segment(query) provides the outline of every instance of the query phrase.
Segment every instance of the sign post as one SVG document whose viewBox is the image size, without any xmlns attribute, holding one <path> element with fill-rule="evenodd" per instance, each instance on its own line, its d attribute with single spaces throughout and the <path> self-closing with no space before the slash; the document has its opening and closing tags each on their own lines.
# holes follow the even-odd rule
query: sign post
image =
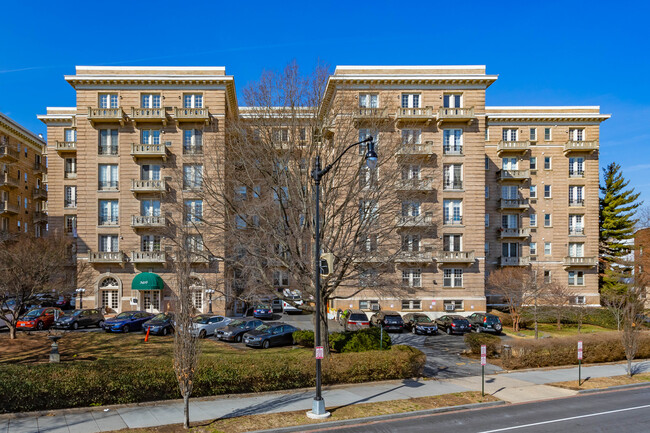
<svg viewBox="0 0 650 433">
<path fill-rule="evenodd" d="M 579 370 L 578 371 L 579 375 L 578 382 L 578 386 L 581 386 L 581 361 L 583 358 L 583 345 L 582 341 L 578 341 L 578 343 L 577 350 L 578 348 L 577 354 L 579 366 Z"/>
<path fill-rule="evenodd" d="M 486 395 L 485 394 L 484 389 L 485 379 L 485 375 L 486 355 L 486 345 L 481 345 L 481 357 L 482 377 L 482 396 Z"/>
</svg>

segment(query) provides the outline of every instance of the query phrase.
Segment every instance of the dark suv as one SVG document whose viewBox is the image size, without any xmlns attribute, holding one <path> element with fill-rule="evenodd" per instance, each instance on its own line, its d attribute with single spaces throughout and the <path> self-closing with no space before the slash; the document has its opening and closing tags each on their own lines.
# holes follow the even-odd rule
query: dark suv
<svg viewBox="0 0 650 433">
<path fill-rule="evenodd" d="M 82 327 L 86 328 L 90 326 L 96 326 L 101 328 L 104 323 L 104 316 L 98 309 L 80 309 L 65 314 L 59 317 L 53 324 L 53 328 L 59 328 L 75 330 Z"/>
<path fill-rule="evenodd" d="M 370 322 L 372 326 L 383 327 L 384 330 L 388 331 L 392 331 L 403 332 L 404 324 L 402 317 L 397 312 L 393 311 L 381 311 L 372 315 Z"/>
<path fill-rule="evenodd" d="M 501 321 L 499 317 L 495 315 L 483 313 L 474 313 L 467 317 L 472 327 L 472 330 L 478 333 L 483 332 L 493 332 L 497 334 L 501 334 L 502 330 L 502 325 Z"/>
</svg>

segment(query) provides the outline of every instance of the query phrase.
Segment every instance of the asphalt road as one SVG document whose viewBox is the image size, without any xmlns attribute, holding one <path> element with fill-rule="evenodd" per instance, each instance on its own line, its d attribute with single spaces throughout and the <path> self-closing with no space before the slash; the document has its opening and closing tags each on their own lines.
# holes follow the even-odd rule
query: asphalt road
<svg viewBox="0 0 650 433">
<path fill-rule="evenodd" d="M 573 397 L 523 404 L 516 404 L 476 410 L 470 410 L 430 415 L 417 415 L 399 419 L 361 423 L 339 427 L 325 428 L 321 426 L 303 427 L 303 431 L 314 431 L 323 432 L 344 431 L 348 433 L 397 433 L 401 432 L 416 433 L 447 432 L 480 433 L 514 432 L 521 433 L 580 433 L 613 432 L 620 433 L 648 431 L 650 423 L 650 386 L 642 388 L 622 391 L 612 391 L 595 394 L 584 394 Z"/>
</svg>

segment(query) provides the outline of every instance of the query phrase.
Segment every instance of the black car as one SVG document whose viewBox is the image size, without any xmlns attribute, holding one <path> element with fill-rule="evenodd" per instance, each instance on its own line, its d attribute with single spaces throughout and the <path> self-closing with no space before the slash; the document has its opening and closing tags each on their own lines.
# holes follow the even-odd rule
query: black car
<svg viewBox="0 0 650 433">
<path fill-rule="evenodd" d="M 292 345 L 294 341 L 293 338 L 293 332 L 297 331 L 298 329 L 290 325 L 276 322 L 277 323 L 266 323 L 259 326 L 253 330 L 245 333 L 243 337 L 243 341 L 247 346 L 258 347 L 265 349 L 274 346 Z"/>
<path fill-rule="evenodd" d="M 446 315 L 436 319 L 436 323 L 441 331 L 444 331 L 448 334 L 458 333 L 462 334 L 467 332 L 471 332 L 471 326 L 469 321 L 465 317 L 458 315 Z"/>
<path fill-rule="evenodd" d="M 160 313 L 155 316 L 142 324 L 143 332 L 149 331 L 150 334 L 162 335 L 164 336 L 172 332 L 173 332 L 173 313 Z"/>
<path fill-rule="evenodd" d="M 432 321 L 427 315 L 420 313 L 408 313 L 403 318 L 405 328 L 415 334 L 419 334 L 432 335 L 438 333 L 438 328 L 435 322 Z"/>
<path fill-rule="evenodd" d="M 377 327 L 381 326 L 384 330 L 388 331 L 392 331 L 403 332 L 404 324 L 402 317 L 397 312 L 393 311 L 380 311 L 372 316 L 370 320 L 371 325 Z"/>
<path fill-rule="evenodd" d="M 216 334 L 218 339 L 232 342 L 233 341 L 238 343 L 241 342 L 244 334 L 255 329 L 264 323 L 258 319 L 247 319 L 245 320 L 241 319 L 231 321 L 228 325 L 221 329 L 217 330 Z"/>
<path fill-rule="evenodd" d="M 80 309 L 79 310 L 75 310 L 60 317 L 53 323 L 52 327 L 55 328 L 70 329 L 75 330 L 79 328 L 86 328 L 92 326 L 102 327 L 104 323 L 104 316 L 98 309 Z"/>
<path fill-rule="evenodd" d="M 471 325 L 473 331 L 478 333 L 483 332 L 493 332 L 497 334 L 501 334 L 502 330 L 502 325 L 501 321 L 499 317 L 495 315 L 483 313 L 473 313 L 467 318 Z"/>
</svg>

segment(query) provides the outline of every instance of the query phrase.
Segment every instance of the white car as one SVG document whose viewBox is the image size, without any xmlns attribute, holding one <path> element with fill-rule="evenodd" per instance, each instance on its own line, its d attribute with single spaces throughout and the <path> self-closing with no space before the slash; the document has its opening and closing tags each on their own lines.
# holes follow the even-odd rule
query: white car
<svg viewBox="0 0 650 433">
<path fill-rule="evenodd" d="M 207 314 L 196 315 L 193 319 L 192 334 L 194 337 L 204 338 L 211 335 L 215 335 L 217 329 L 224 327 L 232 320 L 221 315 Z"/>
</svg>

